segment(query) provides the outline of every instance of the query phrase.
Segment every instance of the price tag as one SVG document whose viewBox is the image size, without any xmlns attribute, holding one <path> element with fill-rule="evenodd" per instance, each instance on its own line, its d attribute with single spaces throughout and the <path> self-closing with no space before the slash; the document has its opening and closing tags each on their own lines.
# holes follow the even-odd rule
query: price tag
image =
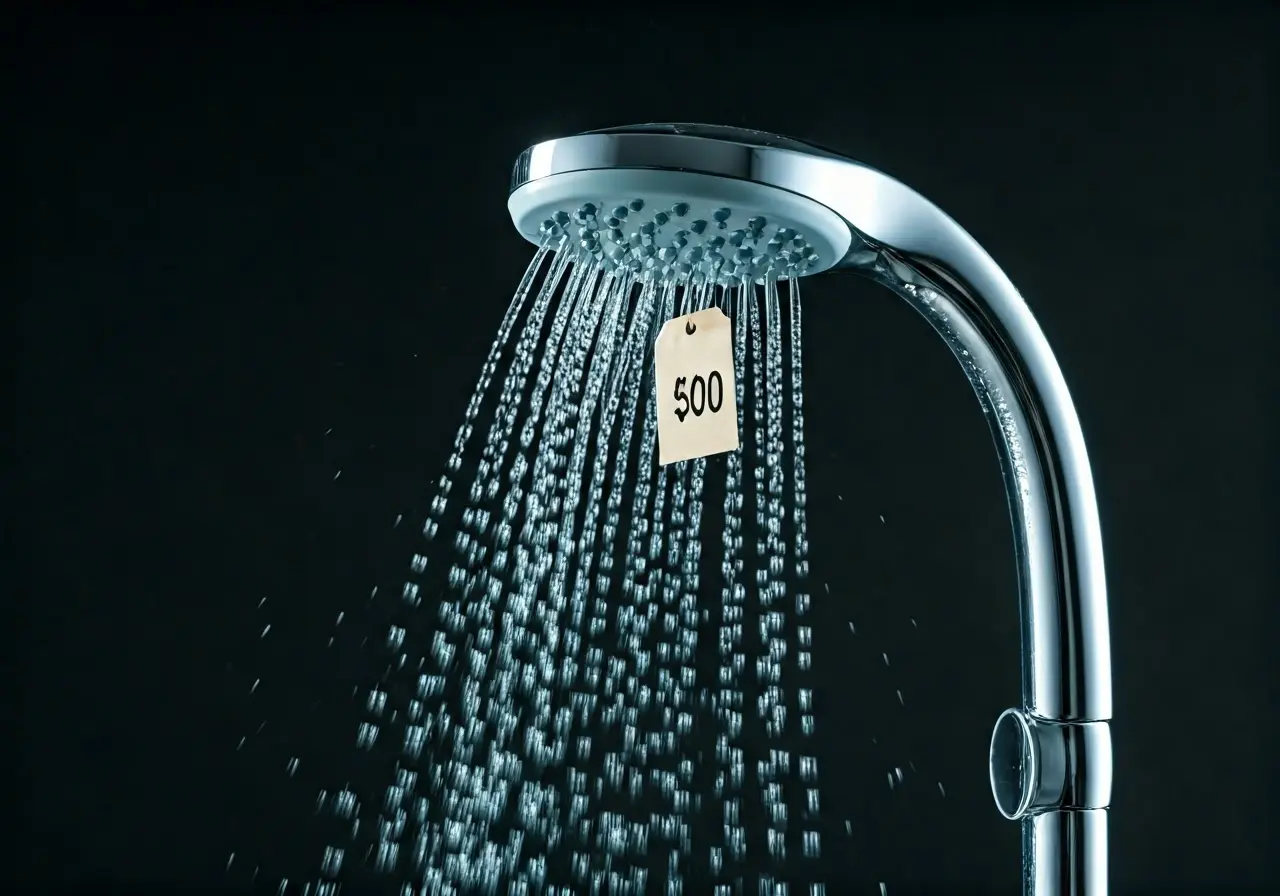
<svg viewBox="0 0 1280 896">
<path fill-rule="evenodd" d="M 662 465 L 734 450 L 739 447 L 731 321 L 718 307 L 712 307 L 667 321 L 659 333 L 655 347 L 659 460 Z"/>
</svg>

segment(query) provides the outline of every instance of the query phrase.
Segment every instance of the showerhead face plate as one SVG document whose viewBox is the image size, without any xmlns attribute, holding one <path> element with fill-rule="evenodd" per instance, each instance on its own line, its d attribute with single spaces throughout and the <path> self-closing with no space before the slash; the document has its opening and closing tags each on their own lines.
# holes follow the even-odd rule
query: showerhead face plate
<svg viewBox="0 0 1280 896">
<path fill-rule="evenodd" d="M 621 167 L 568 171 L 530 180 L 513 191 L 507 204 L 517 230 L 532 242 L 558 244 L 563 237 L 572 249 L 592 257 L 608 270 L 650 275 L 679 282 L 708 281 L 724 284 L 796 277 L 827 270 L 847 254 L 853 237 L 842 217 L 812 199 L 770 185 L 693 171 Z"/>
</svg>

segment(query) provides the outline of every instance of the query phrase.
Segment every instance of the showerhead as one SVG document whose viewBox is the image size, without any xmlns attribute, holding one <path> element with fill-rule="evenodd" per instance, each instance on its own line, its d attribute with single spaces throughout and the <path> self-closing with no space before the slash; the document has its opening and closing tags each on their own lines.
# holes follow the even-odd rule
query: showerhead
<svg viewBox="0 0 1280 896">
<path fill-rule="evenodd" d="M 835 268 L 875 266 L 878 248 L 891 248 L 929 260 L 965 252 L 971 239 L 932 203 L 884 173 L 816 146 L 755 130 L 697 124 L 649 124 L 594 131 L 535 144 L 522 152 L 513 169 L 508 208 L 517 230 L 535 245 L 566 238 L 570 247 L 594 258 L 608 270 L 623 269 L 681 281 L 709 278 L 722 284 L 810 275 Z"/>
<path fill-rule="evenodd" d="M 1100 529 L 1091 473 L 1079 422 L 1060 370 L 1036 321 L 1010 280 L 971 236 L 926 198 L 880 171 L 809 144 L 752 130 L 688 124 L 652 124 L 590 132 L 532 145 L 516 161 L 507 208 L 523 237 L 609 270 L 687 284 L 734 286 L 836 270 L 859 272 L 897 292 L 922 314 L 953 350 L 983 404 L 997 445 L 1013 520 L 1022 612 L 1023 706 L 1001 713 L 990 745 L 989 776 L 998 811 L 1024 825 L 1024 888 L 1038 896 L 1101 896 L 1107 889 L 1107 814 L 1112 786 L 1110 641 Z"/>
<path fill-rule="evenodd" d="M 817 198 L 773 181 L 754 164 L 754 150 L 778 146 L 782 139 L 747 130 L 691 125 L 651 125 L 602 131 L 536 145 L 525 152 L 516 164 L 508 207 L 517 230 L 535 244 L 567 237 L 572 245 L 610 270 L 624 270 L 682 282 L 710 279 L 722 284 L 801 276 L 828 270 L 846 257 L 854 239 L 849 223 Z M 809 147 L 786 140 L 797 161 L 808 157 Z"/>
</svg>

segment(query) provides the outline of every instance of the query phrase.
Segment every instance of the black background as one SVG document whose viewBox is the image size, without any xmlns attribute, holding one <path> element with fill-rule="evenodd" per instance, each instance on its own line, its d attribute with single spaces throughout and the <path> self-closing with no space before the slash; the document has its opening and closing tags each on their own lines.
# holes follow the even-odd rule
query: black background
<svg viewBox="0 0 1280 896">
<path fill-rule="evenodd" d="M 881 167 L 936 201 L 982 242 L 1028 298 L 1064 368 L 1091 448 L 1108 554 L 1116 711 L 1112 870 L 1117 892 L 1232 892 L 1274 883 L 1275 619 L 1274 422 L 1274 14 L 1222 4 L 1201 15 L 1154 5 L 1124 14 L 975 13 L 895 19 L 797 5 L 739 7 L 712 18 L 661 3 L 642 10 L 581 7 L 471 18 L 386 13 L 203 17 L 47 16 L 21 29 L 17 128 L 22 300 L 15 305 L 18 478 L 32 502 L 17 523 L 29 537 L 12 590 L 17 799 L 7 814 L 21 835 L 5 876 L 50 882 L 217 883 L 231 848 L 267 867 L 287 851 L 315 789 L 284 776 L 283 759 L 302 750 L 318 776 L 338 776 L 351 732 L 325 695 L 361 682 L 320 652 L 337 610 L 358 608 L 373 584 L 400 576 L 411 547 L 391 520 L 420 516 L 505 305 L 532 250 L 511 231 L 504 205 L 510 162 L 527 143 L 595 127 L 652 120 L 707 121 L 794 134 Z M 806 366 L 814 577 L 831 585 L 816 649 L 826 805 L 859 823 L 850 843 L 827 840 L 827 852 L 860 888 L 999 891 L 1017 882 L 1017 833 L 991 807 L 984 765 L 990 722 L 1017 699 L 1017 614 L 1007 509 L 983 416 L 947 349 L 903 303 L 873 285 L 820 277 L 806 287 Z M 921 773 L 890 794 L 884 772 L 910 760 Z M 264 719 L 270 736 L 253 756 L 234 747 Z"/>
</svg>

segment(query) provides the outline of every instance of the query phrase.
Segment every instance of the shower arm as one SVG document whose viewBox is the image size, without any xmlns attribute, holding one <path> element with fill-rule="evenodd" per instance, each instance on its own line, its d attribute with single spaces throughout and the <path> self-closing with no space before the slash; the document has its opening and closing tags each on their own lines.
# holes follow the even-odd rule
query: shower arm
<svg viewBox="0 0 1280 896">
<path fill-rule="evenodd" d="M 1101 536 L 1093 482 L 1079 421 L 1058 365 L 1036 321 L 1011 282 L 973 238 L 934 205 L 902 185 L 877 172 L 878 217 L 853 224 L 862 239 L 838 267 L 864 275 L 891 288 L 922 314 L 949 345 L 976 390 L 996 441 L 1012 517 L 1021 608 L 1022 708 L 1006 710 L 996 722 L 990 749 L 991 786 L 999 812 L 1023 825 L 1023 891 L 1034 896 L 1100 896 L 1107 891 L 1107 815 L 1112 783 L 1110 643 Z"/>
</svg>

